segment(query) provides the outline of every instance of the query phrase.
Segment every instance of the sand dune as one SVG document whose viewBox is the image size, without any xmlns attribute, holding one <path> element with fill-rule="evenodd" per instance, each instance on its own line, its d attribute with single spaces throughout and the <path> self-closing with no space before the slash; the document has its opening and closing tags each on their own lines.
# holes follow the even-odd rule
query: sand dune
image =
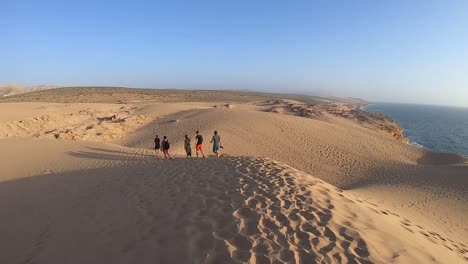
<svg viewBox="0 0 468 264">
<path fill-rule="evenodd" d="M 101 164 L 92 164 L 79 170 L 54 172 L 0 184 L 0 196 L 2 225 L 0 241 L 4 250 L 0 257 L 1 263 L 61 263 L 65 260 L 69 263 L 235 263 L 243 262 L 260 263 L 313 263 L 317 262 L 370 263 L 426 263 L 435 262 L 456 263 L 466 257 L 464 245 L 418 226 L 404 218 L 366 202 L 312 176 L 270 159 L 239 157 L 229 157 L 218 159 L 180 159 L 172 161 L 156 160 L 148 151 L 127 152 L 125 148 L 113 149 L 88 147 L 69 151 L 64 146 L 66 156 L 83 160 L 99 160 Z M 43 140 L 28 142 L 32 149 Z"/>
<path fill-rule="evenodd" d="M 269 113 L 255 103 L 235 103 L 232 108 L 223 107 L 225 102 L 159 104 L 143 102 L 125 104 L 53 103 L 0 103 L 0 159 L 3 165 L 0 180 L 0 244 L 2 248 L 0 263 L 434 263 L 468 263 L 467 237 L 468 167 L 464 156 L 429 152 L 398 141 L 386 133 L 365 128 L 352 120 L 330 116 L 314 119 L 285 114 Z M 204 134 L 206 154 L 210 152 L 209 139 L 214 129 L 219 131 L 225 148 L 221 159 L 183 159 L 183 135 L 188 134 L 193 138 L 195 129 Z M 169 136 L 175 160 L 157 160 L 151 148 L 154 134 Z"/>
<path fill-rule="evenodd" d="M 364 102 L 335 102 L 331 101 L 323 102 L 318 102 L 314 104 L 306 103 L 295 100 L 282 99 L 278 100 L 269 100 L 261 103 L 262 110 L 266 112 L 287 114 L 310 118 L 319 118 L 326 121 L 328 117 L 333 116 L 352 120 L 361 125 L 367 128 L 379 131 L 387 132 L 395 138 L 409 144 L 409 139 L 404 136 L 403 130 L 395 121 L 384 115 L 362 111 L 360 109 L 364 104 Z"/>
<path fill-rule="evenodd" d="M 406 214 L 442 233 L 446 232 L 460 240 L 468 235 L 468 229 L 463 226 L 468 217 L 465 212 L 468 199 L 467 187 L 468 183 L 468 167 L 456 165 L 467 159 L 452 155 L 438 154 L 443 160 L 454 165 L 441 166 L 433 162 L 424 162 L 432 153 L 398 141 L 383 132 L 372 131 L 345 119 L 333 118 L 326 121 L 263 112 L 239 107 L 235 109 L 204 109 L 184 112 L 166 116 L 117 142 L 125 146 L 144 148 L 150 147 L 154 133 L 168 134 L 176 153 L 184 154 L 182 140 L 184 134 L 199 129 L 208 141 L 213 130 L 217 129 L 220 133 L 225 146 L 224 150 L 231 155 L 245 155 L 259 157 L 270 157 L 283 162 L 317 177 L 340 188 L 351 190 L 365 199 L 382 204 L 399 213 Z"/>
<path fill-rule="evenodd" d="M 90 108 L 81 110 L 77 112 L 65 114 L 61 113 L 52 113 L 9 123 L 0 126 L 0 137 L 30 137 L 41 138 L 45 137 L 49 138 L 66 139 L 100 140 L 105 141 L 119 138 L 135 127 L 147 123 L 148 119 L 145 115 L 133 115 L 135 108 L 131 108 L 122 106 L 117 109 L 113 109 L 108 111 L 97 111 Z"/>
<path fill-rule="evenodd" d="M 1 104 L 0 110 L 14 112 L 19 108 L 24 107 L 24 110 L 0 118 L 0 138 L 18 137 L 21 138 L 51 138 L 77 140 L 110 141 L 121 138 L 137 129 L 141 126 L 151 121 L 154 116 L 154 111 L 161 115 L 177 112 L 183 109 L 187 109 L 205 107 L 202 105 L 176 104 L 170 106 L 152 105 L 154 106 L 140 105 L 100 104 L 26 104 Z"/>
</svg>

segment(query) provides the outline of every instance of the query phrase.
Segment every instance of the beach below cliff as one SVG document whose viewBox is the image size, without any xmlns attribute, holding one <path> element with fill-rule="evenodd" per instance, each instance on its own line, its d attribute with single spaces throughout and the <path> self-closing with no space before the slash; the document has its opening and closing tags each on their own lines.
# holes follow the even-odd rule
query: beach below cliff
<svg viewBox="0 0 468 264">
<path fill-rule="evenodd" d="M 152 91 L 148 90 L 69 88 L 29 93 L 0 100 L 0 156 L 2 171 L 0 178 L 0 227 L 0 263 L 467 263 L 468 177 L 467 159 L 461 155 L 431 152 L 408 144 L 398 123 L 385 116 L 359 111 L 363 102 L 355 99 L 323 98 L 235 92 Z M 206 159 L 185 158 L 183 135 L 194 138 L 197 129 L 204 137 Z M 152 144 L 156 135 L 168 137 L 174 161 L 156 157 Z M 220 159 L 214 156 L 209 142 L 215 129 L 219 132 L 223 147 Z"/>
</svg>

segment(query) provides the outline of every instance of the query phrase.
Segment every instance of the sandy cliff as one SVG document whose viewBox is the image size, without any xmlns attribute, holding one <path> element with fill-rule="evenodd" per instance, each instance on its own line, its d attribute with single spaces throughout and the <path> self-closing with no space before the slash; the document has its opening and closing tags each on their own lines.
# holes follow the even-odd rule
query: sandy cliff
<svg viewBox="0 0 468 264">
<path fill-rule="evenodd" d="M 404 136 L 402 128 L 393 120 L 385 115 L 367 112 L 359 109 L 366 103 L 362 101 L 354 101 L 346 103 L 335 101 L 318 101 L 314 104 L 307 104 L 296 100 L 280 99 L 276 99 L 260 103 L 264 108 L 263 110 L 267 112 L 292 114 L 303 117 L 314 118 L 324 118 L 331 115 L 333 116 L 345 118 L 355 121 L 368 128 L 389 133 L 395 138 L 401 141 L 408 143 L 409 139 Z"/>
</svg>

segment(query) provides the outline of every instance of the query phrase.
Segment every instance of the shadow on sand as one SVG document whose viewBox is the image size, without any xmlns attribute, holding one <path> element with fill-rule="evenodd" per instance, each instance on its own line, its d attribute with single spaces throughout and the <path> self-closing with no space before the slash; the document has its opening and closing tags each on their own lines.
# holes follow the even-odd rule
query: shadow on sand
<svg viewBox="0 0 468 264">
<path fill-rule="evenodd" d="M 459 165 L 464 164 L 468 162 L 468 159 L 462 155 L 458 154 L 450 153 L 443 153 L 439 152 L 425 151 L 425 153 L 417 162 L 421 165 Z"/>
<path fill-rule="evenodd" d="M 343 189 L 348 190 L 363 188 L 374 185 L 399 186 L 397 185 L 407 186 L 411 186 L 415 188 L 424 188 L 428 187 L 437 189 L 444 188 L 449 193 L 455 191 L 458 193 L 466 193 L 466 188 L 468 188 L 468 167 L 466 164 L 467 159 L 461 155 L 448 153 L 438 153 L 427 151 L 422 157 L 417 160 L 417 164 L 399 163 L 383 163 L 381 167 L 378 166 L 371 169 L 366 173 L 367 177 L 358 178 L 354 178 L 352 183 L 344 185 L 339 187 Z"/>
<path fill-rule="evenodd" d="M 157 159 L 156 155 L 145 154 L 139 153 L 133 153 L 104 149 L 87 147 L 92 151 L 70 151 L 65 154 L 78 158 L 94 159 L 103 160 L 109 160 L 134 161 L 138 161 L 146 159 Z"/>
<path fill-rule="evenodd" d="M 281 199 L 290 200 L 292 192 L 296 194 L 301 207 L 294 210 L 309 219 L 307 232 L 296 230 L 295 235 L 305 239 L 293 242 L 302 245 L 293 247 L 296 252 L 276 247 L 272 256 L 283 254 L 284 258 L 292 258 L 295 253 L 302 263 L 311 263 L 323 259 L 331 260 L 343 238 L 335 231 L 325 228 L 326 233 L 316 233 L 324 239 L 331 239 L 329 246 L 319 249 L 314 247 L 316 242 L 309 239 L 318 230 L 329 225 L 333 212 L 331 204 L 316 204 L 294 181 L 288 173 L 281 175 L 282 168 L 262 160 L 237 157 L 236 158 L 178 159 L 171 161 L 137 162 L 121 163 L 116 166 L 42 175 L 0 183 L 0 244 L 2 248 L 0 263 L 204 263 L 208 255 L 213 263 L 228 263 L 247 262 L 251 258 L 259 261 L 267 261 L 263 254 L 254 243 L 277 243 L 266 235 L 272 233 L 286 244 L 292 233 L 283 234 L 275 224 L 275 219 L 289 227 L 289 213 L 283 214 L 276 209 L 286 203 Z M 370 263 L 367 259 L 369 255 L 365 239 L 356 234 L 358 253 L 346 249 L 339 257 L 351 263 Z M 115 160 L 129 158 L 117 152 L 99 150 L 99 153 L 90 152 L 68 153 L 73 156 Z M 289 193 L 278 197 L 272 189 L 289 188 Z M 240 221 L 244 226 L 245 232 L 238 230 Z M 142 159 L 147 155 L 129 154 Z M 318 209 L 316 217 L 311 214 Z M 234 255 L 228 251 L 235 248 Z M 293 210 L 289 205 L 284 210 Z"/>
</svg>

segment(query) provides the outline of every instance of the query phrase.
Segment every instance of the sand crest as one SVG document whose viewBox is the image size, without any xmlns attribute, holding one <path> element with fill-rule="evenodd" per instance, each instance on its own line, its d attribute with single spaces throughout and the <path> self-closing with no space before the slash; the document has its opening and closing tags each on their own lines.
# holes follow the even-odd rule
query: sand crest
<svg viewBox="0 0 468 264">
<path fill-rule="evenodd" d="M 101 155 L 107 166 L 82 170 L 47 174 L 21 180 L 5 182 L 0 185 L 0 199 L 2 224 L 0 242 L 5 250 L 0 257 L 1 263 L 59 263 L 66 259 L 68 263 L 241 263 L 313 263 L 317 262 L 358 263 L 384 262 L 403 263 L 425 263 L 445 260 L 453 264 L 466 256 L 464 245 L 418 227 L 405 219 L 366 203 L 312 176 L 270 159 L 236 157 L 216 159 L 181 159 L 170 161 L 157 160 L 145 153 L 130 153 L 102 149 L 83 152 L 67 152 L 69 156 L 93 159 Z M 442 258 L 434 252 L 445 250 Z M 447 247 L 454 251 L 445 252 Z"/>
</svg>

